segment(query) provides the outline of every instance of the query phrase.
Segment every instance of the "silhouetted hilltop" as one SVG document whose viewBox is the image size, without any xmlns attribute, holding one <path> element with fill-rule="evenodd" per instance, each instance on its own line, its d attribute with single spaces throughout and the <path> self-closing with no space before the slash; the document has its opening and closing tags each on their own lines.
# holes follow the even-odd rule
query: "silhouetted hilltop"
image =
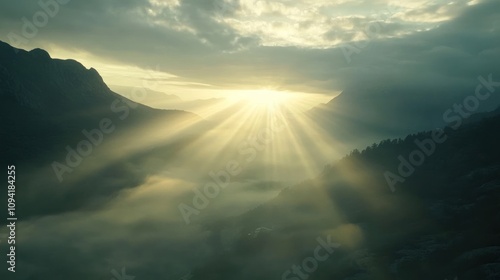
<svg viewBox="0 0 500 280">
<path fill-rule="evenodd" d="M 16 49 L 5 43 L 0 41 L 0 108 L 8 118 L 1 120 L 3 144 L 10 148 L 6 151 L 8 159 L 20 160 L 29 155 L 33 158 L 40 154 L 50 150 L 53 145 L 62 142 L 70 142 L 73 137 L 81 137 L 81 129 L 94 126 L 103 118 L 116 118 L 116 116 L 126 116 L 122 126 L 127 127 L 158 118 L 165 118 L 196 117 L 192 114 L 176 110 L 157 110 L 132 101 L 111 91 L 96 70 L 92 68 L 88 69 L 75 60 L 68 60 L 52 59 L 46 51 L 39 49 L 28 51 Z"/>
<path fill-rule="evenodd" d="M 0 42 L 0 93 L 1 99 L 9 99 L 16 102 L 22 106 L 29 108 L 41 113 L 54 115 L 67 114 L 69 110 L 83 110 L 118 97 L 106 85 L 101 77 L 95 69 L 87 69 L 77 61 L 69 60 L 52 59 L 48 53 L 41 49 L 34 49 L 30 51 L 16 50 L 6 43 Z"/>
<path fill-rule="evenodd" d="M 156 124 L 149 131 L 168 138 L 172 133 L 172 127 L 178 127 L 179 123 L 190 121 L 198 123 L 200 119 L 195 115 L 184 111 L 154 109 L 132 101 L 111 91 L 94 68 L 87 69 L 75 60 L 52 59 L 46 51 L 39 49 L 28 51 L 14 48 L 4 42 L 0 42 L 0 109 L 5 117 L 0 120 L 0 135 L 2 147 L 1 161 L 4 166 L 15 164 L 19 173 L 31 175 L 20 176 L 18 183 L 23 186 L 17 193 L 27 198 L 19 202 L 21 215 L 27 219 L 32 215 L 42 215 L 76 209 L 85 205 L 91 201 L 101 201 L 97 205 L 122 189 L 137 186 L 147 174 L 139 172 L 135 166 L 147 156 L 154 155 L 159 158 L 166 158 L 194 138 L 203 128 L 197 127 L 183 130 L 184 134 L 178 135 L 174 138 L 132 150 L 131 147 L 143 137 L 144 128 Z M 42 202 L 36 199 L 43 196 L 51 198 Z M 4 199 L 8 192 L 2 192 L 0 198 Z M 58 169 L 54 167 L 54 162 L 58 162 Z M 117 150 L 111 153 L 111 147 Z"/>
<path fill-rule="evenodd" d="M 310 110 L 307 115 L 337 139 L 343 142 L 350 143 L 349 148 L 360 147 L 389 138 L 402 137 L 408 134 L 443 126 L 447 124 L 442 114 L 451 108 L 456 103 L 460 103 L 468 97 L 474 94 L 475 86 L 465 87 L 459 91 L 451 91 L 441 88 L 436 88 L 429 85 L 425 91 L 409 86 L 397 85 L 392 81 L 378 81 L 376 82 L 352 86 L 325 104 L 320 105 Z M 500 103 L 500 97 L 496 94 L 491 94 L 486 101 L 479 102 L 478 106 L 472 113 L 488 112 L 498 107 Z"/>
</svg>

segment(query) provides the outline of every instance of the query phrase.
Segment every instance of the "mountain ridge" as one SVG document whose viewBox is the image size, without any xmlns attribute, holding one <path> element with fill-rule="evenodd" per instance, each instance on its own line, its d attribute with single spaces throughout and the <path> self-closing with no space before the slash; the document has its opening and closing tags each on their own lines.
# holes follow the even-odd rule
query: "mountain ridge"
<svg viewBox="0 0 500 280">
<path fill-rule="evenodd" d="M 19 181 L 24 187 L 18 191 L 19 195 L 26 195 L 26 199 L 20 203 L 20 213 L 27 219 L 34 215 L 53 214 L 76 209 L 87 204 L 91 201 L 104 201 L 121 190 L 138 186 L 147 175 L 131 168 L 148 157 L 160 157 L 173 154 L 203 131 L 205 124 L 197 115 L 185 111 L 154 109 L 130 100 L 110 90 L 98 72 L 93 68 L 88 69 L 76 60 L 52 59 L 46 51 L 39 49 L 28 51 L 14 48 L 4 42 L 0 42 L 0 109 L 5 116 L 0 121 L 0 136 L 3 146 L 0 162 L 6 166 L 11 165 L 31 176 L 22 176 Z M 173 127 L 181 123 L 188 123 L 190 126 L 174 138 L 130 152 L 122 156 L 120 161 L 105 156 L 106 164 L 98 156 L 109 152 L 113 146 L 110 142 L 114 141 L 125 147 L 143 135 L 135 135 L 131 138 L 122 139 L 134 131 L 141 131 L 152 124 L 158 124 L 154 132 L 169 136 Z M 65 173 L 64 180 L 58 180 L 53 167 L 54 161 L 60 164 L 67 163 L 70 152 L 76 150 L 78 144 L 87 141 L 90 132 L 101 134 L 102 139 L 92 146 L 90 155 L 79 160 L 79 164 Z M 52 196 L 52 199 L 42 203 L 36 200 L 34 194 Z M 95 132 L 103 127 L 103 122 L 113 128 L 112 133 Z M 87 170 L 102 165 L 100 169 L 90 173 L 79 179 Z M 7 192 L 3 192 L 0 196 L 3 199 Z M 101 148 L 106 143 L 107 148 Z"/>
</svg>

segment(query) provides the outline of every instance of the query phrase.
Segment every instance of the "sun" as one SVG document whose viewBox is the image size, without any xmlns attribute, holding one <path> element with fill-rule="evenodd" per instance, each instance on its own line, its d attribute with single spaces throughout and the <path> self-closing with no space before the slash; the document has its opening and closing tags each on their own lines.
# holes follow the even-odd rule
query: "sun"
<svg viewBox="0 0 500 280">
<path fill-rule="evenodd" d="M 233 97 L 239 100 L 244 102 L 249 105 L 260 107 L 273 107 L 285 105 L 289 105 L 295 101 L 296 97 L 294 93 L 283 91 L 279 91 L 267 89 L 260 89 L 258 90 L 245 90 L 234 92 Z"/>
</svg>

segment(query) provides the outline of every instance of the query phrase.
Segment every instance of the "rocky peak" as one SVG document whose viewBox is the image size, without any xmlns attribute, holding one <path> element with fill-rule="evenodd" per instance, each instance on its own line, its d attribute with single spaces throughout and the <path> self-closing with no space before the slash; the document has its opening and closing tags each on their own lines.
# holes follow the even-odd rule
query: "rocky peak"
<svg viewBox="0 0 500 280">
<path fill-rule="evenodd" d="M 0 41 L 0 83 L 3 87 L 1 91 L 3 98 L 15 99 L 22 106 L 48 113 L 58 114 L 63 108 L 73 110 L 86 110 L 97 104 L 107 104 L 116 96 L 107 86 L 97 71 L 93 68 L 87 69 L 80 63 L 74 60 L 53 59 L 46 51 L 38 48 L 30 51 L 18 50 Z"/>
</svg>

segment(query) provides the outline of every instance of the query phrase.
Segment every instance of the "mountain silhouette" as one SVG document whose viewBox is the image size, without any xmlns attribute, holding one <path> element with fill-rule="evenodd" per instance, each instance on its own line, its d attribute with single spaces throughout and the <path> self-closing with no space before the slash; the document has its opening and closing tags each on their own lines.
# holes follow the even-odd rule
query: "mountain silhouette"
<svg viewBox="0 0 500 280">
<path fill-rule="evenodd" d="M 162 123 L 157 132 L 168 136 L 173 127 L 180 122 L 188 120 L 198 121 L 200 117 L 184 111 L 154 109 L 128 99 L 110 90 L 96 70 L 92 68 L 88 69 L 75 60 L 52 59 L 46 51 L 39 49 L 28 51 L 16 49 L 4 42 L 0 42 L 0 107 L 5 117 L 0 120 L 1 128 L 2 149 L 1 162 L 5 165 L 16 165 L 28 174 L 34 174 L 29 179 L 26 175 L 18 182 L 25 186 L 19 190 L 19 195 L 30 197 L 21 202 L 20 212 L 26 217 L 75 209 L 96 198 L 106 199 L 121 189 L 135 186 L 145 178 L 146 174 L 131 170 L 130 165 L 152 154 L 160 157 L 166 154 L 170 155 L 182 145 L 187 144 L 202 128 L 194 127 L 176 140 L 143 149 L 131 154 L 123 155 L 122 161 L 112 160 L 104 165 L 103 160 L 95 158 L 107 149 L 99 149 L 101 145 L 113 146 L 111 138 L 122 139 L 116 143 L 127 146 L 135 139 L 123 139 L 125 134 L 141 129 L 151 123 Z M 71 167 L 60 177 L 55 171 L 54 162 L 65 165 L 67 160 L 82 141 L 97 142 L 91 146 L 92 152 L 88 157 L 73 155 L 75 161 L 83 167 Z M 102 167 L 86 176 L 78 176 L 78 171 L 102 164 Z M 44 202 L 37 202 L 33 194 L 52 196 L 51 200 Z M 98 131 L 103 125 L 111 129 L 112 133 Z M 0 197 L 4 198 L 7 192 L 3 192 Z"/>
<path fill-rule="evenodd" d="M 92 68 L 88 69 L 75 60 L 68 60 L 52 59 L 46 51 L 39 49 L 28 51 L 16 49 L 5 43 L 0 41 L 0 109 L 6 113 L 7 119 L 2 120 L 2 135 L 5 140 L 4 145 L 8 146 L 6 158 L 11 161 L 29 157 L 33 158 L 46 151 L 51 150 L 52 144 L 60 142 L 68 136 L 67 143 L 75 136 L 80 137 L 80 128 L 87 127 L 104 118 L 126 113 L 133 110 L 133 114 L 127 115 L 123 126 L 135 125 L 144 121 L 158 118 L 173 119 L 182 117 L 195 116 L 189 113 L 177 110 L 156 110 L 130 100 L 110 90 L 96 70 Z M 60 140 L 53 139 L 56 135 Z"/>
<path fill-rule="evenodd" d="M 465 87 L 460 91 L 452 91 L 445 88 L 436 88 L 431 86 L 425 91 L 417 90 L 410 85 L 397 85 L 392 81 L 384 80 L 350 87 L 328 102 L 315 107 L 308 112 L 308 116 L 331 134 L 334 138 L 343 143 L 347 143 L 351 149 L 366 146 L 384 139 L 402 137 L 406 135 L 447 125 L 442 114 L 456 103 L 460 103 L 469 96 L 474 95 L 475 86 Z M 493 111 L 500 103 L 500 96 L 492 94 L 486 102 L 481 102 L 474 113 Z"/>
<path fill-rule="evenodd" d="M 326 166 L 317 177 L 284 189 L 275 198 L 244 214 L 224 220 L 208 219 L 189 229 L 199 226 L 207 238 L 205 251 L 211 253 L 209 261 L 198 265 L 185 276 L 192 280 L 267 279 L 376 279 L 454 279 L 500 279 L 500 131 L 500 109 L 471 116 L 460 126 L 410 134 L 403 138 L 391 138 L 370 145 L 361 151 L 355 150 L 341 160 Z M 203 121 L 178 135 L 174 132 L 186 120 L 200 122 L 196 115 L 183 111 L 154 109 L 130 100 L 110 90 L 96 70 L 86 68 L 76 61 L 53 59 L 44 49 L 18 50 L 0 41 L 0 107 L 5 117 L 1 119 L 2 165 L 15 165 L 21 176 L 17 177 L 18 216 L 27 219 L 76 211 L 100 209 L 122 191 L 139 186 L 159 167 L 170 167 L 176 159 L 176 155 L 207 129 Z M 350 89 L 331 101 L 310 111 L 309 116 L 331 132 L 341 141 L 351 141 L 355 145 L 424 128 L 443 125 L 439 118 L 427 118 L 425 114 L 441 110 L 444 105 L 428 108 L 411 108 L 411 102 L 394 97 L 394 90 L 383 87 L 362 86 L 355 91 Z M 328 257 L 321 260 L 310 275 L 297 274 L 293 264 L 305 265 L 316 253 L 322 245 Z M 216 113 L 212 122 L 220 122 L 238 111 L 238 105 Z M 84 155 L 79 149 L 84 140 L 92 150 Z M 70 170 L 58 175 L 55 162 Z M 452 104 L 436 97 L 432 104 Z M 5 189 L 0 194 L 0 201 L 8 201 Z M 161 136 L 157 142 L 146 142 L 153 136 Z M 413 124 L 415 115 L 422 117 Z M 364 94 L 373 89 L 373 95 Z M 328 249 L 325 244 L 336 245 Z"/>
</svg>

